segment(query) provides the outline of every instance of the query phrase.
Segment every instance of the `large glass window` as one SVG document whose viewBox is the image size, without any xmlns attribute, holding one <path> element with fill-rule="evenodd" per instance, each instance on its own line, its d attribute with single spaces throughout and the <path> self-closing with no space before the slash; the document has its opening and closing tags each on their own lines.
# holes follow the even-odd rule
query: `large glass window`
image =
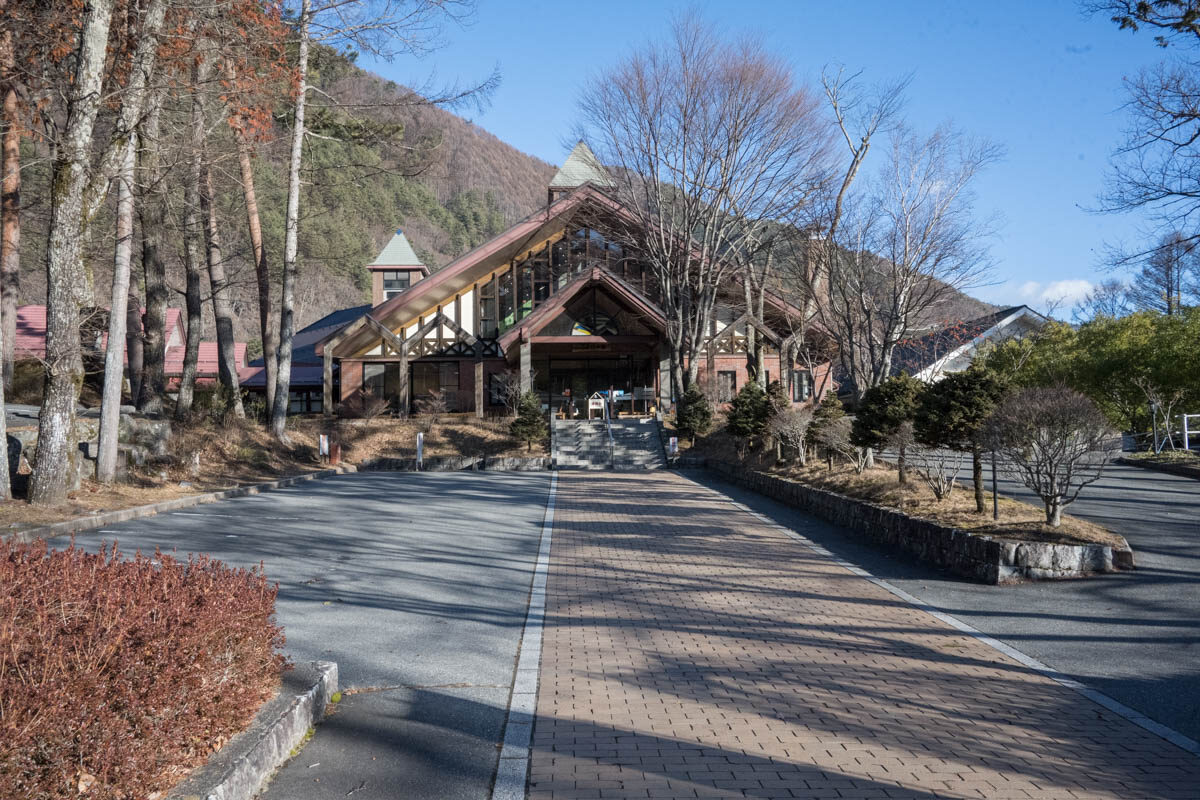
<svg viewBox="0 0 1200 800">
<path fill-rule="evenodd" d="M 792 398 L 793 402 L 802 402 L 808 400 L 811 395 L 811 389 L 812 383 L 811 374 L 805 370 L 796 370 L 792 372 Z"/>
<path fill-rule="evenodd" d="M 385 271 L 383 274 L 383 292 L 385 301 L 407 290 L 411 284 L 411 274 L 407 271 Z"/>
<path fill-rule="evenodd" d="M 480 336 L 484 338 L 493 338 L 498 335 L 497 315 L 496 280 L 494 277 L 480 286 L 479 312 L 480 326 Z"/>
<path fill-rule="evenodd" d="M 719 371 L 717 374 L 717 402 L 722 403 L 731 402 L 736 394 L 736 371 Z"/>
<path fill-rule="evenodd" d="M 441 392 L 443 398 L 450 409 L 457 409 L 459 381 L 459 361 L 445 361 L 443 362 L 416 362 L 412 364 L 413 399 L 415 407 L 419 409 L 422 403 L 428 401 L 434 392 Z"/>
</svg>

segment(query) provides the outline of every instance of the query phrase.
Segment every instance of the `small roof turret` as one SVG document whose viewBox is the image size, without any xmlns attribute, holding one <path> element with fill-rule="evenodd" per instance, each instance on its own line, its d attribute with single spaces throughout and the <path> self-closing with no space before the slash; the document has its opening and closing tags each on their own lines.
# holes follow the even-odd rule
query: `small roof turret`
<svg viewBox="0 0 1200 800">
<path fill-rule="evenodd" d="M 368 265 L 369 268 L 386 267 L 417 267 L 426 269 L 419 258 L 402 230 L 398 230 L 372 263 Z"/>
<path fill-rule="evenodd" d="M 576 188 L 587 182 L 599 187 L 612 187 L 614 183 L 606 170 L 585 142 L 580 140 L 573 149 L 550 183 L 549 188 L 552 194 L 558 190 L 567 190 Z"/>
</svg>

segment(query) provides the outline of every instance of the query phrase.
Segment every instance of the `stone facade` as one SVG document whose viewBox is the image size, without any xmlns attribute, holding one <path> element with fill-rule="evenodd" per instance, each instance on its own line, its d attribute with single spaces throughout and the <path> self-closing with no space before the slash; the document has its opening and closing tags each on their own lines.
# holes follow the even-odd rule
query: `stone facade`
<svg viewBox="0 0 1200 800">
<path fill-rule="evenodd" d="M 870 540 L 915 556 L 920 560 L 961 576 L 992 585 L 1035 580 L 1067 578 L 1134 568 L 1133 555 L 1127 544 L 1123 549 L 1100 545 L 1069 545 L 1010 541 L 942 526 L 932 522 L 911 517 L 893 509 L 858 500 L 782 478 L 721 463 L 710 463 L 706 467 L 730 482 L 809 512 L 829 522 L 852 531 Z"/>
</svg>

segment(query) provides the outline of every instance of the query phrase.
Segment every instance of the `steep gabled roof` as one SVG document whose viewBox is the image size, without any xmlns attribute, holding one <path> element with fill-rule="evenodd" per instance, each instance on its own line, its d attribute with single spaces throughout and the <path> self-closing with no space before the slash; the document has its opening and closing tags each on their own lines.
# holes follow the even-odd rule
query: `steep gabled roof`
<svg viewBox="0 0 1200 800">
<path fill-rule="evenodd" d="M 580 140 L 575 146 L 565 161 L 549 184 L 549 189 L 573 189 L 588 183 L 601 187 L 610 187 L 614 185 L 612 179 L 592 151 L 584 141 Z"/>
<path fill-rule="evenodd" d="M 932 378 L 946 364 L 979 345 L 1019 319 L 1027 318 L 1036 326 L 1041 328 L 1049 319 L 1025 305 L 1005 308 L 971 320 L 941 326 L 936 330 L 898 345 L 893 361 L 893 373 L 897 374 L 902 371 L 925 380 Z"/>
<path fill-rule="evenodd" d="M 397 230 L 392 239 L 388 242 L 368 268 L 389 267 L 421 267 L 427 272 L 421 260 L 416 254 L 405 234 L 402 230 Z"/>
<path fill-rule="evenodd" d="M 477 280 L 507 263 L 533 245 L 549 237 L 563 218 L 576 212 L 585 202 L 620 214 L 621 208 L 616 202 L 589 184 L 585 184 L 525 218 L 497 236 L 466 253 L 428 278 L 415 283 L 408 291 L 399 294 L 371 309 L 370 314 L 378 321 L 394 329 L 410 321 L 436 303 L 470 287 Z M 360 336 L 370 338 L 364 314 L 341 330 L 326 336 L 316 346 L 316 354 L 323 354 L 325 344 L 336 336 L 339 343 L 357 340 Z"/>
</svg>

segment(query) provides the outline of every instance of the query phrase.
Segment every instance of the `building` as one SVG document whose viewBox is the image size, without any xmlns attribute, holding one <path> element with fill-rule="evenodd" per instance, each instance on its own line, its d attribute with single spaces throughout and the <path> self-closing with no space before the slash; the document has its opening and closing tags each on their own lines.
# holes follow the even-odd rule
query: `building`
<svg viewBox="0 0 1200 800">
<path fill-rule="evenodd" d="M 354 317 L 313 341 L 311 368 L 321 364 L 322 409 L 331 414 L 336 406 L 364 392 L 386 399 L 401 413 L 419 409 L 422 402 L 436 396 L 453 411 L 473 411 L 480 416 L 503 411 L 503 384 L 514 379 L 541 395 L 545 409 L 564 415 L 586 414 L 586 398 L 611 389 L 618 409 L 642 411 L 671 404 L 668 348 L 665 343 L 666 317 L 657 304 L 653 273 L 608 232 L 632 219 L 608 192 L 612 182 L 582 141 L 548 185 L 548 205 L 431 275 L 420 262 L 402 231 L 397 233 L 372 264 L 373 306 L 339 312 L 304 330 L 316 332 L 319 325 Z M 751 324 L 768 344 L 766 364 L 769 379 L 782 379 L 796 403 L 806 402 L 829 382 L 828 364 L 818 366 L 814 375 L 790 361 L 790 324 L 799 311 L 772 296 L 762 324 L 739 312 L 741 286 L 731 286 L 728 302 L 721 305 L 705 348 L 700 380 L 713 387 L 719 401 L 728 400 L 749 379 L 746 337 Z"/>
<path fill-rule="evenodd" d="M 26 305 L 18 308 L 14 349 L 14 360 L 31 360 L 44 361 L 46 342 L 46 305 Z M 182 311 L 177 308 L 168 308 L 165 320 L 164 341 L 164 374 L 169 391 L 177 389 L 182 376 L 186 341 Z M 216 342 L 204 341 L 199 343 L 196 383 L 201 386 L 218 380 L 218 350 Z M 95 335 L 86 337 L 82 344 L 85 353 L 103 354 L 108 337 L 103 328 L 98 330 L 86 325 L 84 329 L 90 331 Z M 246 342 L 235 342 L 235 362 L 240 373 L 246 366 Z M 128 364 L 128 352 L 123 358 Z"/>
<path fill-rule="evenodd" d="M 1049 322 L 1049 318 L 1024 305 L 1006 308 L 974 319 L 943 326 L 937 330 L 903 343 L 896 351 L 893 364 L 893 374 L 905 372 L 927 383 L 936 382 L 947 374 L 962 371 L 968 368 L 975 357 L 987 348 L 1015 338 L 1021 338 L 1041 329 Z"/>
</svg>

